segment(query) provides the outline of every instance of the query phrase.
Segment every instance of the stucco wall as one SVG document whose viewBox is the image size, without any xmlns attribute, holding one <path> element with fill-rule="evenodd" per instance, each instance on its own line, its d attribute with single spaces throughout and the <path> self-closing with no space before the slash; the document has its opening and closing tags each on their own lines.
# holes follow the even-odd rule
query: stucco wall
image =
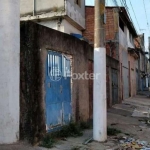
<svg viewBox="0 0 150 150">
<path fill-rule="evenodd" d="M 85 0 L 81 0 L 81 2 L 80 6 L 75 3 L 75 0 L 57 0 L 53 1 L 49 0 L 21 0 L 20 9 L 21 20 L 27 21 L 28 20 L 35 20 L 50 19 L 62 17 L 65 17 L 70 23 L 71 24 L 80 30 L 86 29 L 85 28 Z"/>
<path fill-rule="evenodd" d="M 81 26 L 84 28 L 85 28 L 85 0 L 81 0 L 81 4 L 80 6 L 74 3 L 76 2 L 73 0 L 65 0 L 66 4 L 66 7 L 67 15 Z"/>
<path fill-rule="evenodd" d="M 58 20 L 54 19 L 55 20 L 45 21 L 47 20 L 43 21 L 45 20 L 38 22 L 37 23 L 39 24 L 47 27 L 53 29 L 57 30 L 57 24 Z"/>
<path fill-rule="evenodd" d="M 59 32 L 37 24 L 30 22 L 24 22 L 21 26 L 21 86 L 20 93 L 21 97 L 20 101 L 21 105 L 21 135 L 23 138 L 28 137 L 32 137 L 32 142 L 36 142 L 44 135 L 46 122 L 45 121 L 45 78 L 45 66 L 47 54 L 47 50 L 51 50 L 58 51 L 62 53 L 71 55 L 73 58 L 73 64 L 72 69 L 73 73 L 84 73 L 86 70 L 88 73 L 88 64 L 89 60 L 93 60 L 93 48 L 86 43 L 66 34 Z M 89 80 L 74 80 L 72 87 L 72 107 L 73 119 L 76 121 L 80 120 L 87 121 L 89 118 Z"/>
<path fill-rule="evenodd" d="M 132 97 L 136 95 L 136 84 L 137 86 L 136 81 L 136 70 L 135 65 L 136 67 L 136 61 L 134 57 L 129 54 L 128 57 L 129 62 L 130 66 L 129 68 L 130 74 L 130 79 L 129 77 L 130 81 L 130 96 Z"/>
<path fill-rule="evenodd" d="M 128 47 L 133 48 L 134 48 L 134 44 L 133 35 L 132 35 L 127 27 L 128 26 L 123 27 L 125 28 L 125 33 L 127 40 Z M 130 37 L 131 35 L 132 37 L 131 38 L 133 39 L 130 39 Z"/>
<path fill-rule="evenodd" d="M 20 43 L 19 32 L 19 1 L 17 0 L 4 0 L 6 1 L 0 0 L 0 20 L 1 18 L 0 25 L 0 48 L 1 52 L 0 57 L 0 144 L 8 144 L 19 141 L 19 71 L 20 73 L 19 66 L 19 56 L 20 50 L 19 52 L 20 46 L 19 48 Z"/>
<path fill-rule="evenodd" d="M 35 4 L 34 5 L 33 0 L 20 0 L 20 15 L 23 16 L 29 15 L 33 15 L 33 9 L 35 6 L 35 12 L 36 14 L 40 14 L 52 11 L 56 11 L 57 8 L 60 11 L 64 9 L 64 0 L 59 0 L 59 3 L 58 1 L 46 0 L 35 0 Z"/>
<path fill-rule="evenodd" d="M 129 31 L 127 27 L 125 25 L 125 28 L 124 33 L 120 27 L 119 30 L 119 56 L 122 69 L 122 73 L 120 75 L 121 79 L 120 81 L 122 85 L 121 89 L 123 97 L 124 100 L 130 96 L 135 96 L 136 94 L 136 71 L 135 67 L 137 62 L 136 62 L 135 58 L 131 55 L 130 55 L 128 51 L 128 47 L 130 48 L 134 48 L 134 44 L 130 41 L 129 36 Z"/>
<path fill-rule="evenodd" d="M 105 27 L 106 31 L 105 38 L 107 42 L 106 45 L 106 56 L 107 68 L 106 73 L 107 73 L 106 77 L 107 81 L 106 85 L 107 89 L 107 106 L 110 107 L 112 106 L 112 79 L 111 81 L 112 76 L 111 72 L 111 68 L 116 69 L 117 69 L 119 74 L 120 67 L 119 69 L 118 53 L 119 49 L 118 46 L 118 42 L 115 43 L 113 44 L 107 41 L 113 40 L 112 41 L 116 40 L 117 41 L 118 39 L 117 35 L 118 29 L 118 15 L 116 10 L 112 8 L 106 7 L 106 22 Z M 86 30 L 83 31 L 83 36 L 88 39 L 89 43 L 92 45 L 94 45 L 94 7 L 92 6 L 86 6 L 85 12 L 86 16 L 85 18 L 86 24 Z M 118 90 L 119 95 L 118 96 L 119 101 L 117 102 L 121 102 L 120 100 L 121 95 L 120 88 L 120 81 L 118 85 L 119 89 Z"/>
<path fill-rule="evenodd" d="M 129 83 L 128 68 L 128 53 L 127 48 L 128 46 L 126 34 L 123 32 L 121 28 L 119 28 L 119 54 L 120 68 L 121 72 L 120 73 L 120 90 L 122 97 L 122 99 L 124 99 L 128 97 L 129 97 Z"/>
<path fill-rule="evenodd" d="M 73 26 L 66 20 L 64 19 L 62 22 L 61 27 L 62 25 L 64 29 L 64 33 L 71 34 L 72 33 L 81 34 L 82 36 L 82 32 Z"/>
<path fill-rule="evenodd" d="M 82 34 L 82 32 L 69 23 L 66 19 L 62 19 L 62 21 L 60 25 L 58 25 L 58 20 L 56 19 L 54 20 L 50 20 L 38 22 L 37 23 L 44 26 L 57 30 L 68 34 L 74 33 L 83 35 Z"/>
</svg>

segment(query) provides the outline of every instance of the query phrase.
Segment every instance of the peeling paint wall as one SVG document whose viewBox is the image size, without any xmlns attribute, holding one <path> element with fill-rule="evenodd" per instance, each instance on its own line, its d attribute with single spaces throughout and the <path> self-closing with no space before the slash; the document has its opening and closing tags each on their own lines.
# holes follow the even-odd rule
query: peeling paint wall
<svg viewBox="0 0 150 150">
<path fill-rule="evenodd" d="M 20 76 L 21 82 L 20 95 L 21 115 L 20 113 L 21 119 L 21 125 L 20 123 L 21 131 L 21 137 L 29 139 L 30 138 L 33 143 L 39 141 L 46 131 L 45 110 L 45 66 L 47 54 L 47 50 L 52 50 L 57 51 L 61 53 L 67 54 L 72 56 L 72 73 L 84 73 L 86 70 L 88 73 L 88 64 L 89 60 L 93 60 L 93 48 L 89 44 L 74 37 L 68 35 L 48 28 L 37 24 L 32 22 L 23 22 L 21 26 L 21 78 Z M 89 119 L 89 80 L 72 80 L 72 106 L 73 120 L 77 121 L 81 120 L 86 121 Z"/>
</svg>

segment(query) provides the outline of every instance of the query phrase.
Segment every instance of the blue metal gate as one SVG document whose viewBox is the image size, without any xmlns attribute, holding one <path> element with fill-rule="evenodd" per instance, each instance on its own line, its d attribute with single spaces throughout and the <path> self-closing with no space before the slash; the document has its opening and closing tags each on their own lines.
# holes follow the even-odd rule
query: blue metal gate
<svg viewBox="0 0 150 150">
<path fill-rule="evenodd" d="M 52 51 L 48 51 L 48 54 L 46 64 L 46 83 L 45 81 L 46 87 L 46 122 L 47 130 L 51 130 L 69 123 L 71 119 L 71 91 L 70 74 L 71 70 L 70 63 L 70 59 L 63 55 L 57 52 Z"/>
</svg>

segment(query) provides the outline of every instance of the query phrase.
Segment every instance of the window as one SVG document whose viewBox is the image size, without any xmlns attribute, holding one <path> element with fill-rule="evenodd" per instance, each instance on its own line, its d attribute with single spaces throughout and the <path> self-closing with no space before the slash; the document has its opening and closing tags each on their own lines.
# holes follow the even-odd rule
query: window
<svg viewBox="0 0 150 150">
<path fill-rule="evenodd" d="M 81 7 L 81 0 L 75 0 L 75 4 L 76 4 Z"/>
</svg>

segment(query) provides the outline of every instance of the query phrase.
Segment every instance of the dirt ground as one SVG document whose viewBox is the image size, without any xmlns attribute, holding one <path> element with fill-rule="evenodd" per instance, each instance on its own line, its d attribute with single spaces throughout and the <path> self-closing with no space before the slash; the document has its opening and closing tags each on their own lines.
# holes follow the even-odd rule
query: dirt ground
<svg viewBox="0 0 150 150">
<path fill-rule="evenodd" d="M 55 145 L 51 150 L 110 150 L 129 149 L 127 150 L 134 149 L 143 149 L 136 146 L 139 145 L 145 146 L 145 150 L 146 150 L 146 144 L 148 148 L 148 146 L 150 142 L 150 124 L 148 120 L 150 120 L 150 114 L 149 116 L 150 110 L 150 98 L 146 97 L 147 93 L 145 94 L 137 95 L 136 97 L 130 98 L 126 100 L 121 104 L 116 105 L 112 108 L 108 110 L 108 126 L 109 128 L 113 128 L 121 131 L 122 132 L 114 136 L 108 136 L 108 138 L 106 142 L 102 143 L 91 141 L 87 144 L 85 146 L 84 142 L 91 138 L 92 138 L 92 129 L 90 130 L 85 130 L 83 136 L 75 138 L 71 137 L 64 140 L 58 141 Z M 36 146 L 38 147 L 33 147 L 28 144 L 24 142 L 20 142 L 12 145 L 0 145 L 0 150 L 47 150 L 49 149 Z M 133 147 L 131 148 L 127 148 L 131 146 Z"/>
</svg>

